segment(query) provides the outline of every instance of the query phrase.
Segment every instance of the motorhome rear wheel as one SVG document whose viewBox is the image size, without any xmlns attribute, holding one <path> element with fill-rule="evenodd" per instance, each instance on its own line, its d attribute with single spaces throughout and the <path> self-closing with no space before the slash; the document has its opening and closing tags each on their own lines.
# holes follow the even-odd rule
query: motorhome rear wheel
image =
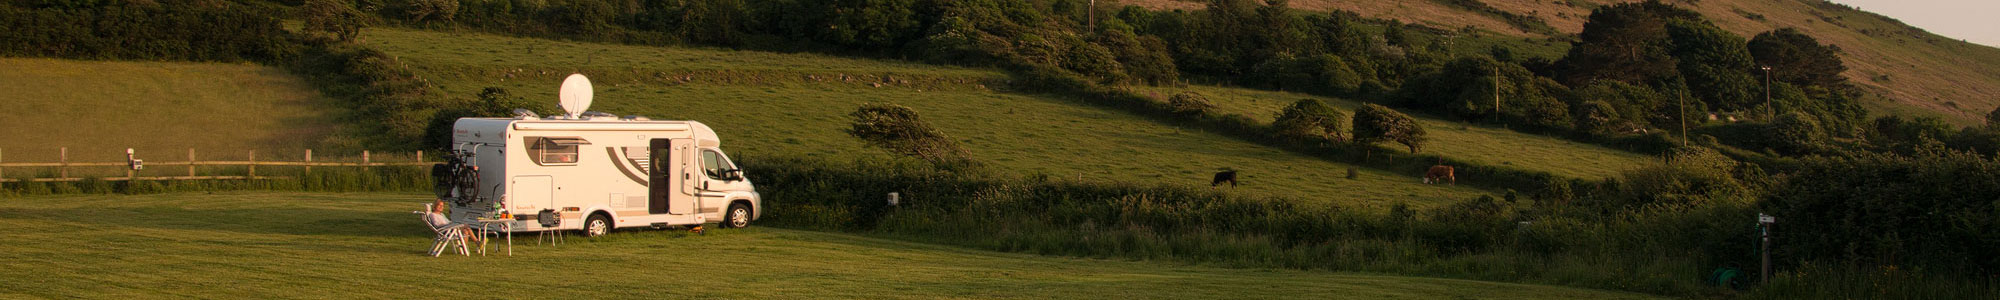
<svg viewBox="0 0 2000 300">
<path fill-rule="evenodd" d="M 585 224 L 584 232 L 586 237 L 597 237 L 602 236 L 609 232 L 611 226 L 608 219 L 604 215 L 598 214 L 594 214 L 589 217 Z"/>
</svg>

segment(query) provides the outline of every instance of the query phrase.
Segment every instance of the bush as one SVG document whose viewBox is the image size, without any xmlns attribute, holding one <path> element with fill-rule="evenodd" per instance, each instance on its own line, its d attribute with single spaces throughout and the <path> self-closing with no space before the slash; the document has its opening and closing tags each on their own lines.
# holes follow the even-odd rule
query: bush
<svg viewBox="0 0 2000 300">
<path fill-rule="evenodd" d="M 1171 96 L 1168 100 L 1168 104 L 1173 112 L 1184 115 L 1193 116 L 1199 116 L 1207 114 L 1216 107 L 1204 96 L 1198 93 L 1190 92 L 1182 92 Z"/>
<path fill-rule="evenodd" d="M 1782 153 L 1793 154 L 1809 154 L 1819 152 L 1826 147 L 1827 136 L 1818 122 L 1813 117 L 1800 112 L 1791 112 L 1783 115 L 1769 125 L 1767 130 L 1768 138 Z"/>
<path fill-rule="evenodd" d="M 1576 119 L 1575 123 L 1578 130 L 1589 133 L 1603 135 L 1618 133 L 1618 125 L 1621 120 L 1617 111 L 1609 103 L 1599 100 L 1592 100 L 1577 106 L 1577 111 L 1574 115 Z"/>
<path fill-rule="evenodd" d="M 1736 179 L 1734 175 L 1739 165 L 1736 161 L 1712 149 L 1701 147 L 1681 147 L 1673 150 L 1668 154 L 1665 163 L 1647 166 L 1624 172 L 1621 187 L 1625 194 L 1621 203 L 1612 203 L 1615 209 L 1624 210 L 1642 207 L 1664 205 L 1680 207 L 1706 205 L 1714 201 L 1743 201 L 1743 197 L 1752 196 L 1750 187 Z"/>
</svg>

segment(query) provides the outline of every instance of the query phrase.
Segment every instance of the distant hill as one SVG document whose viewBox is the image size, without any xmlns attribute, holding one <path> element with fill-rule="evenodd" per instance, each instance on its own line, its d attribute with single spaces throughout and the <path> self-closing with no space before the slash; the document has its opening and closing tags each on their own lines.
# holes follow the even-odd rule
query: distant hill
<svg viewBox="0 0 2000 300">
<path fill-rule="evenodd" d="M 1747 38 L 1776 28 L 1793 27 L 1841 49 L 1848 71 L 1844 73 L 1854 83 L 1886 100 L 1865 103 L 1877 114 L 1936 115 L 1963 126 L 1982 122 L 1984 114 L 2000 106 L 2000 49 L 1937 35 L 1884 16 L 1821 0 L 1757 0 L 1723 1 L 1673 0 L 1666 2 L 1702 13 L 1716 25 Z M 1433 0 L 1365 1 L 1291 0 L 1291 7 L 1309 10 L 1345 9 L 1367 17 L 1391 19 L 1445 29 L 1460 29 L 1469 26 L 1494 33 L 1526 37 L 1560 37 L 1580 32 L 1593 7 L 1636 0 Z M 1126 4 L 1156 9 L 1200 9 L 1204 5 L 1194 1 L 1170 0 L 1125 0 Z M 1509 22 L 1507 15 L 1519 16 L 1529 22 Z M 1489 7 L 1505 14 L 1479 10 L 1473 6 Z M 1554 31 L 1537 30 L 1541 25 Z"/>
</svg>

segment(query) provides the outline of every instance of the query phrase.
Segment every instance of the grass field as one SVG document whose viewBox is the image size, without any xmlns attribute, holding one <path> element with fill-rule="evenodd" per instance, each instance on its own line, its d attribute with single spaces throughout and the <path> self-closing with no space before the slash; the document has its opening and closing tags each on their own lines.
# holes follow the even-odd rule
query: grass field
<svg viewBox="0 0 2000 300">
<path fill-rule="evenodd" d="M 20 58 L 0 58 L 0 91 L 8 91 L 0 103 L 0 135 L 0 150 L 8 162 L 56 162 L 59 147 L 69 147 L 71 160 L 104 161 L 123 160 L 124 148 L 137 148 L 140 153 L 183 156 L 190 147 L 218 156 L 228 152 L 233 158 L 253 149 L 295 151 L 315 147 L 335 132 L 339 110 L 308 84 L 278 68 L 243 64 L 159 62 L 110 62 Z"/>
<path fill-rule="evenodd" d="M 1599 179 L 1618 175 L 1623 171 L 1638 167 L 1651 160 L 1648 156 L 1595 145 L 1538 135 L 1517 132 L 1498 127 L 1453 121 L 1416 114 L 1432 139 L 1424 150 L 1449 157 L 1474 161 L 1485 164 L 1548 172 L 1555 175 L 1588 179 Z M 1204 95 L 1216 105 L 1218 113 L 1243 115 L 1264 123 L 1272 122 L 1285 107 L 1301 99 L 1318 99 L 1351 114 L 1362 102 L 1304 94 L 1248 89 L 1199 86 L 1191 86 L 1186 88 L 1164 87 L 1133 87 L 1140 93 L 1162 99 L 1182 91 L 1190 91 Z"/>
<path fill-rule="evenodd" d="M 96 195 L 0 199 L 0 226 L 13 228 L 0 234 L 0 297 L 172 298 L 624 298 L 664 296 L 750 298 L 1112 298 L 1547 299 L 1559 298 L 1626 299 L 1653 298 L 1643 295 L 1547 286 L 1328 272 L 1230 268 L 996 253 L 839 234 L 754 227 L 744 230 L 713 230 L 705 236 L 670 230 L 636 230 L 617 232 L 595 240 L 573 236 L 562 246 L 537 246 L 532 233 L 516 236 L 515 256 L 425 257 L 430 234 L 411 212 L 429 197 L 415 194 L 192 193 L 131 196 Z"/>
<path fill-rule="evenodd" d="M 659 51 L 696 53 L 685 56 L 753 56 L 761 59 L 726 58 L 740 67 L 665 62 L 628 66 L 636 70 L 610 70 L 597 85 L 594 110 L 644 115 L 658 119 L 694 119 L 716 127 L 728 149 L 742 160 L 774 155 L 797 155 L 839 160 L 887 158 L 881 150 L 869 149 L 842 132 L 849 120 L 846 115 L 864 102 L 895 103 L 918 110 L 926 120 L 964 143 L 974 158 L 1018 174 L 1043 174 L 1053 177 L 1150 183 L 1205 184 L 1220 167 L 1240 170 L 1244 185 L 1231 190 L 1250 196 L 1277 197 L 1378 208 L 1400 203 L 1423 207 L 1474 197 L 1483 191 L 1465 187 L 1420 184 L 1421 169 L 1398 172 L 1360 168 L 1358 179 L 1344 179 L 1348 166 L 1208 133 L 1181 129 L 1112 110 L 1102 109 L 1053 98 L 988 90 L 978 83 L 874 86 L 834 80 L 809 80 L 802 76 L 762 74 L 785 79 L 689 81 L 645 77 L 657 67 L 661 72 L 702 71 L 706 68 L 777 69 L 823 59 L 819 56 L 733 51 L 673 49 Z M 548 48 L 609 49 L 601 52 L 645 55 L 655 47 L 620 46 L 418 31 L 371 29 L 365 39 L 406 61 L 412 69 L 456 95 L 471 95 L 486 87 L 501 87 L 534 103 L 552 103 L 561 76 L 507 77 L 486 71 L 533 67 L 539 61 L 487 62 L 431 53 L 424 46 L 448 39 L 453 47 L 480 48 L 539 43 Z M 918 68 L 888 62 L 878 67 L 837 58 L 823 65 L 857 65 L 846 74 L 883 72 L 930 78 L 979 78 L 998 74 L 946 68 Z M 596 60 L 618 60 L 624 58 L 606 55 Z"/>
</svg>

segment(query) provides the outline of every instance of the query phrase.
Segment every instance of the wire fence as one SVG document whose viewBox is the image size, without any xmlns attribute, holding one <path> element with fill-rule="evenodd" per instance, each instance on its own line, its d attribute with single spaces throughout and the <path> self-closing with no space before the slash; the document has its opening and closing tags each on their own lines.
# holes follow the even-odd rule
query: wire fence
<svg viewBox="0 0 2000 300">
<path fill-rule="evenodd" d="M 107 181 L 158 180 L 227 180 L 288 179 L 313 173 L 313 167 L 330 167 L 361 168 L 432 165 L 439 162 L 424 161 L 424 151 L 416 151 L 414 155 L 402 154 L 377 155 L 368 151 L 361 151 L 358 157 L 315 158 L 312 149 L 303 150 L 302 156 L 292 156 L 286 153 L 290 160 L 259 160 L 258 151 L 230 152 L 225 155 L 245 154 L 241 160 L 199 160 L 195 149 L 188 149 L 183 160 L 169 161 L 146 160 L 129 148 L 125 150 L 126 160 L 109 162 L 72 161 L 69 148 L 58 148 L 55 162 L 6 162 L 6 149 L 0 149 L 0 182 L 68 182 L 81 181 L 91 178 Z M 390 157 L 392 161 L 381 161 L 378 157 Z M 259 174 L 259 166 L 264 168 L 264 174 Z"/>
</svg>

